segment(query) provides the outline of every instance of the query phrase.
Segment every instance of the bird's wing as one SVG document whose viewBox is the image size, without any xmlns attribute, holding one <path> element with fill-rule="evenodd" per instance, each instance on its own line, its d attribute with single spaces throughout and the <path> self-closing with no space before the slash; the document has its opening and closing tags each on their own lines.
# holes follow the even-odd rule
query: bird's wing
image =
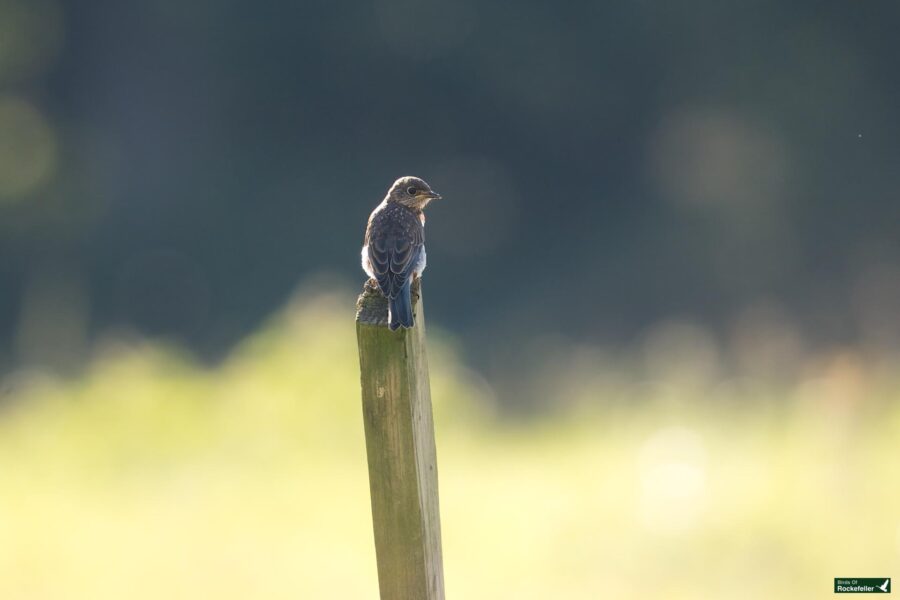
<svg viewBox="0 0 900 600">
<path fill-rule="evenodd" d="M 379 286 L 386 297 L 393 298 L 397 296 L 405 283 L 411 278 L 424 246 L 424 229 L 417 217 L 404 207 L 391 207 L 386 208 L 372 217 L 367 233 L 368 255 Z"/>
</svg>

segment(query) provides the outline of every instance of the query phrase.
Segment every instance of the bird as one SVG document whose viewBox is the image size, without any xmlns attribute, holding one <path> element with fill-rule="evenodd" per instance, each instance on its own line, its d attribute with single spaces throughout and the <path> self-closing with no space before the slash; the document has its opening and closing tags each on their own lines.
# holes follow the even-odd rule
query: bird
<svg viewBox="0 0 900 600">
<path fill-rule="evenodd" d="M 421 277 L 426 265 L 426 255 L 424 235 L 425 215 L 423 211 L 430 202 L 441 198 L 423 179 L 412 176 L 404 176 L 397 179 L 391 186 L 382 202 L 374 209 L 369 218 L 361 252 L 362 269 L 375 281 L 388 302 L 389 311 L 388 318 L 389 328 L 394 331 L 401 327 L 410 328 L 414 326 L 411 297 L 411 287 L 414 279 Z"/>
</svg>

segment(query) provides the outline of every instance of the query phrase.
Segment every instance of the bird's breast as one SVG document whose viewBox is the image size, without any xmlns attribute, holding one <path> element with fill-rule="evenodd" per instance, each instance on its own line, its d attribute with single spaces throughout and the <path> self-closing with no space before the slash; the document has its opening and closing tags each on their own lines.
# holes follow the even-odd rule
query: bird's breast
<svg viewBox="0 0 900 600">
<path fill-rule="evenodd" d="M 414 272 L 417 276 L 421 276 L 425 268 L 427 263 L 425 246 L 423 245 L 420 252 L 418 260 L 414 268 Z"/>
</svg>

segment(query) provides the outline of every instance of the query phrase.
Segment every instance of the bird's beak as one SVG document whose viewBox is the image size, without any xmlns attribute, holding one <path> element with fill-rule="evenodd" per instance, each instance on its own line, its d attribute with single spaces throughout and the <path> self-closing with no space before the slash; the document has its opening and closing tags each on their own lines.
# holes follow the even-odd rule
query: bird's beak
<svg viewBox="0 0 900 600">
<path fill-rule="evenodd" d="M 431 200 L 437 200 L 441 199 L 441 195 L 435 192 L 431 191 L 421 193 L 428 199 Z"/>
</svg>

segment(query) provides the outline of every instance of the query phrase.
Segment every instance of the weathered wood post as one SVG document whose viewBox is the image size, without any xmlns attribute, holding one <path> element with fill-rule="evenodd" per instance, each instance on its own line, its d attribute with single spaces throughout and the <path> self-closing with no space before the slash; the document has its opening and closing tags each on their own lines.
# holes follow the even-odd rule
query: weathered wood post
<svg viewBox="0 0 900 600">
<path fill-rule="evenodd" d="M 391 331 L 387 325 L 387 302 L 371 279 L 358 299 L 356 322 L 361 371 L 362 397 L 375 542 L 381 600 L 444 600 L 444 590 L 435 442 L 425 341 L 424 317 L 418 282 L 413 287 L 413 306 L 416 318 L 414 328 Z"/>
</svg>

